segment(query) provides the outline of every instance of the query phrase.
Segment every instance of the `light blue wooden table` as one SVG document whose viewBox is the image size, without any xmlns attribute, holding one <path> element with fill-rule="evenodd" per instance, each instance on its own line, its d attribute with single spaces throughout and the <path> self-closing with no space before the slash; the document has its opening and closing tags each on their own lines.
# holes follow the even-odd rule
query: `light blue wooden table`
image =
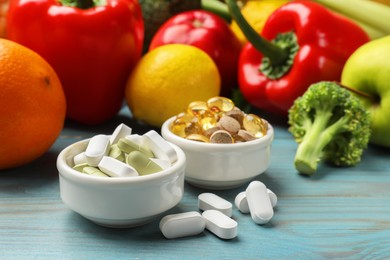
<svg viewBox="0 0 390 260">
<path fill-rule="evenodd" d="M 275 127 L 275 139 L 272 146 L 272 158 L 270 168 L 257 179 L 263 182 L 278 195 L 279 200 L 272 221 L 264 226 L 256 225 L 249 216 L 242 214 L 234 207 L 233 217 L 238 223 L 238 237 L 232 240 L 225 241 L 206 231 L 199 236 L 170 240 L 165 239 L 158 229 L 159 218 L 144 226 L 131 229 L 111 229 L 98 226 L 68 209 L 61 201 L 59 190 L 58 174 L 55 163 L 58 153 L 69 144 L 99 133 L 111 133 L 118 124 L 123 122 L 141 134 L 149 130 L 148 126 L 136 124 L 130 117 L 128 112 L 124 107 L 117 118 L 103 125 L 94 127 L 80 126 L 68 122 L 57 141 L 44 156 L 32 163 L 18 169 L 0 171 L 0 259 L 390 259 L 390 150 L 372 146 L 366 151 L 360 164 L 353 168 L 336 168 L 322 164 L 316 176 L 309 178 L 298 175 L 294 169 L 293 162 L 296 145 L 288 131 L 286 125 L 271 118 L 267 118 Z M 184 199 L 168 213 L 197 210 L 197 197 L 203 190 L 186 184 Z M 245 186 L 227 191 L 214 191 L 233 203 L 236 194 L 245 189 Z"/>
</svg>

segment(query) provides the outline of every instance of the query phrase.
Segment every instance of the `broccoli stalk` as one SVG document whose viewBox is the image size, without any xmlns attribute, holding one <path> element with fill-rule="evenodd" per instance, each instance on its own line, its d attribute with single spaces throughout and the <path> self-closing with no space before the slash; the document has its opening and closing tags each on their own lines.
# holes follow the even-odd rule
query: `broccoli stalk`
<svg viewBox="0 0 390 260">
<path fill-rule="evenodd" d="M 370 115 L 359 99 L 350 92 L 333 82 L 320 82 L 310 86 L 306 92 L 300 97 L 296 99 L 289 111 L 289 130 L 297 141 L 298 147 L 294 161 L 295 167 L 300 173 L 307 175 L 311 175 L 316 172 L 318 163 L 322 160 L 329 162 L 337 166 L 352 166 L 360 162 L 362 154 L 368 143 L 370 136 Z"/>
</svg>

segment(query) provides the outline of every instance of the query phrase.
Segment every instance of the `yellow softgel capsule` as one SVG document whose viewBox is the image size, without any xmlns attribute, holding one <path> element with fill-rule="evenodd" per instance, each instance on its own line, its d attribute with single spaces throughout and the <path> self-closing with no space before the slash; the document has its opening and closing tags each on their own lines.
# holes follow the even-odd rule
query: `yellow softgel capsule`
<svg viewBox="0 0 390 260">
<path fill-rule="evenodd" d="M 205 131 L 211 128 L 213 128 L 217 126 L 218 121 L 216 117 L 214 116 L 210 116 L 212 117 L 205 117 L 200 120 L 200 124 L 203 130 Z"/>
<path fill-rule="evenodd" d="M 267 131 L 267 127 L 265 122 L 259 117 L 256 115 L 252 114 L 248 114 L 244 116 L 243 121 L 243 125 L 244 129 L 254 136 L 254 137 L 259 138 L 265 135 Z"/>
<path fill-rule="evenodd" d="M 185 132 L 186 124 L 177 124 L 173 123 L 170 128 L 171 132 L 178 136 L 185 138 L 186 136 Z"/>
<path fill-rule="evenodd" d="M 185 136 L 188 136 L 192 134 L 201 134 L 202 132 L 202 127 L 196 122 L 192 122 L 188 124 L 187 125 L 184 130 L 185 132 Z"/>
<path fill-rule="evenodd" d="M 224 97 L 220 97 L 218 96 L 216 97 L 211 98 L 207 101 L 207 105 L 210 110 L 216 112 L 227 112 L 232 110 L 235 106 L 235 105 L 231 99 Z"/>
<path fill-rule="evenodd" d="M 207 103 L 203 101 L 193 101 L 188 105 L 187 112 L 188 114 L 192 114 L 196 116 L 197 116 L 205 111 L 209 110 L 208 109 Z"/>
<path fill-rule="evenodd" d="M 195 141 L 208 143 L 209 142 L 209 138 L 201 134 L 192 134 L 186 137 L 188 138 L 186 139 L 190 140 Z"/>
</svg>

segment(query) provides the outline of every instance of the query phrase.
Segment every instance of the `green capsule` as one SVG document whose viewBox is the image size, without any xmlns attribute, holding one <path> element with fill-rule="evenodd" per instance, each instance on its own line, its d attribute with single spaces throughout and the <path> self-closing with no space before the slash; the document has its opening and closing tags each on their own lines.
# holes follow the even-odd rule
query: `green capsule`
<svg viewBox="0 0 390 260">
<path fill-rule="evenodd" d="M 135 168 L 139 174 L 140 175 L 145 175 L 155 173 L 161 171 L 162 169 L 160 166 L 151 160 L 144 154 L 138 151 L 134 151 L 130 153 L 129 153 L 127 157 L 126 158 L 126 163 Z"/>
</svg>

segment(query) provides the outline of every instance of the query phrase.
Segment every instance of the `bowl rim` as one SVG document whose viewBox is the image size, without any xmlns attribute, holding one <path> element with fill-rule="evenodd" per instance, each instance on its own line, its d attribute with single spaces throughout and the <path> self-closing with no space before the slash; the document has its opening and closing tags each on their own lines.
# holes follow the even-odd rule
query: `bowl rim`
<svg viewBox="0 0 390 260">
<path fill-rule="evenodd" d="M 90 139 L 91 138 L 87 138 L 76 142 L 71 144 L 63 149 L 59 154 L 56 161 L 57 169 L 60 175 L 73 181 L 78 182 L 93 184 L 100 184 L 104 185 L 111 184 L 126 184 L 151 182 L 156 181 L 160 181 L 175 175 L 179 172 L 181 168 L 185 170 L 186 159 L 185 155 L 182 149 L 178 146 L 172 143 L 167 141 L 170 145 L 174 148 L 177 155 L 177 159 L 172 166 L 164 170 L 155 173 L 142 176 L 122 177 L 111 177 L 107 178 L 103 177 L 89 175 L 81 173 L 71 167 L 66 161 L 73 149 L 74 150 L 80 150 L 80 147 L 85 146 Z M 182 174 L 184 174 L 184 170 L 182 170 Z"/>
<path fill-rule="evenodd" d="M 268 128 L 267 133 L 263 137 L 253 140 L 245 142 L 231 144 L 231 143 L 227 144 L 207 143 L 200 142 L 191 140 L 178 136 L 170 131 L 169 127 L 175 118 L 177 116 L 173 116 L 165 121 L 162 126 L 161 131 L 162 134 L 165 139 L 172 139 L 177 144 L 181 147 L 186 145 L 186 147 L 191 146 L 194 148 L 200 148 L 200 149 L 204 148 L 209 150 L 218 151 L 227 149 L 232 150 L 247 148 L 255 146 L 258 147 L 259 145 L 264 146 L 268 146 L 272 142 L 274 135 L 274 130 L 271 124 L 267 120 Z"/>
</svg>

